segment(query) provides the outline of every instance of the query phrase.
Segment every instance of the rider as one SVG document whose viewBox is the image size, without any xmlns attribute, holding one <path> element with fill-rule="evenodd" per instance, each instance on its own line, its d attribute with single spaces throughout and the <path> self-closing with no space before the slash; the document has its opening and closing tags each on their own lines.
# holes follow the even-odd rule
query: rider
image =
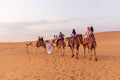
<svg viewBox="0 0 120 80">
<path fill-rule="evenodd" d="M 96 46 L 96 40 L 94 34 L 94 29 L 92 25 L 90 28 L 89 34 L 89 38 L 90 42 L 94 42 Z"/>
<path fill-rule="evenodd" d="M 75 37 L 76 39 L 76 32 L 74 28 L 71 35 L 72 37 L 72 45 L 74 42 Z"/>
<path fill-rule="evenodd" d="M 41 39 L 42 43 L 44 40 L 42 36 Z"/>
<path fill-rule="evenodd" d="M 44 40 L 42 36 L 41 38 L 39 35 L 37 43 L 38 41 L 39 45 L 43 45 L 44 44 Z"/>
<path fill-rule="evenodd" d="M 87 32 L 85 34 L 85 38 L 88 38 L 90 33 L 91 28 L 89 27 L 87 27 Z"/>
<path fill-rule="evenodd" d="M 64 40 L 64 36 L 66 36 L 61 32 L 60 31 L 59 38 L 60 40 Z"/>
<path fill-rule="evenodd" d="M 57 35 L 54 35 L 53 43 L 56 43 L 58 39 Z"/>
<path fill-rule="evenodd" d="M 61 31 L 60 33 L 57 41 L 57 46 L 58 44 L 58 43 L 60 40 L 64 41 L 64 36 L 65 36 Z"/>
<path fill-rule="evenodd" d="M 85 33 L 84 41 L 86 45 L 88 43 L 91 42 L 95 42 L 95 46 L 96 44 L 96 42 L 94 34 L 94 29 L 92 25 L 91 27 L 86 28 L 89 30 Z"/>
<path fill-rule="evenodd" d="M 41 41 L 41 37 L 39 35 L 38 39 L 39 43 Z"/>
<path fill-rule="evenodd" d="M 76 32 L 74 28 L 71 35 L 74 39 L 76 36 Z"/>
<path fill-rule="evenodd" d="M 87 32 L 85 32 L 84 39 L 84 44 L 87 44 L 88 42 L 88 40 L 90 32 L 90 27 L 87 27 Z"/>
<path fill-rule="evenodd" d="M 40 46 L 41 37 L 39 35 L 36 45 L 37 47 Z"/>
</svg>

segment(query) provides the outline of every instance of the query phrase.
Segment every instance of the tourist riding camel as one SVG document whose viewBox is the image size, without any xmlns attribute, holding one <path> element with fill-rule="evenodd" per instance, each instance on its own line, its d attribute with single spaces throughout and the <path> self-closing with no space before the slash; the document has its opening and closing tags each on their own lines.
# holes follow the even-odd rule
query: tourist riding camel
<svg viewBox="0 0 120 80">
<path fill-rule="evenodd" d="M 92 54 L 93 56 L 92 51 L 94 51 L 95 62 L 96 60 L 97 62 L 96 51 L 96 45 L 97 47 L 96 40 L 94 34 L 94 30 L 92 26 L 90 27 L 88 27 L 87 30 L 88 30 L 84 37 L 83 45 L 84 49 L 84 56 L 85 58 L 86 50 L 85 50 L 87 46 L 90 57 L 89 59 L 91 60 L 92 58 Z"/>
<path fill-rule="evenodd" d="M 57 41 L 57 45 L 58 47 L 58 43 L 61 39 L 62 42 L 64 42 L 64 36 L 65 36 L 61 31 L 60 33 Z"/>
</svg>

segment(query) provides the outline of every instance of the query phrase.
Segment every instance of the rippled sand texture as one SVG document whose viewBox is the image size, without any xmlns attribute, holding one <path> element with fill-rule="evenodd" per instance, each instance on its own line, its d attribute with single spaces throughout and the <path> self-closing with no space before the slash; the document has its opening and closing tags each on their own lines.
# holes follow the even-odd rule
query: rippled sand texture
<svg viewBox="0 0 120 80">
<path fill-rule="evenodd" d="M 70 48 L 66 48 L 64 57 L 55 55 L 58 53 L 59 55 L 59 52 L 53 53 L 52 55 L 48 55 L 45 53 L 43 48 L 37 49 L 33 46 L 29 48 L 29 53 L 26 53 L 25 43 L 0 43 L 0 80 L 120 80 L 120 31 L 116 31 L 118 32 L 108 32 L 98 33 L 95 35 L 97 40 L 97 53 L 98 61 L 96 62 L 93 60 L 89 60 L 88 57 L 88 53 L 86 58 L 83 58 L 83 48 L 81 45 L 79 53 L 79 59 L 71 58 L 71 52 Z"/>
</svg>

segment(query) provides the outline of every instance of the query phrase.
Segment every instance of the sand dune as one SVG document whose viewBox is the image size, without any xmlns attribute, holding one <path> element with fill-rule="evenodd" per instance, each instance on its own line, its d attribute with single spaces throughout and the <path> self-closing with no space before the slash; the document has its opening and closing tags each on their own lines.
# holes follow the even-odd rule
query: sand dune
<svg viewBox="0 0 120 80">
<path fill-rule="evenodd" d="M 97 54 L 98 60 L 96 63 L 94 60 L 90 60 L 89 61 L 88 56 L 85 58 L 83 58 L 83 49 L 81 45 L 79 53 L 79 59 L 71 58 L 71 50 L 68 48 L 66 48 L 65 53 L 65 57 L 57 56 L 56 53 L 51 54 L 53 55 L 48 55 L 45 53 L 43 48 L 37 49 L 34 46 L 29 48 L 29 52 L 31 53 L 26 53 L 25 43 L 0 43 L 0 80 L 120 80 L 120 31 L 116 31 L 112 32 L 105 32 L 97 33 L 95 34 L 97 41 Z"/>
</svg>

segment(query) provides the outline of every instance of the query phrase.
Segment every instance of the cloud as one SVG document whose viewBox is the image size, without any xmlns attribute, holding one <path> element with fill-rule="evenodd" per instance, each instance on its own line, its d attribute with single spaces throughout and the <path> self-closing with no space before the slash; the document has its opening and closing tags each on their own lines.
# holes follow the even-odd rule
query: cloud
<svg viewBox="0 0 120 80">
<path fill-rule="evenodd" d="M 102 20 L 98 18 L 99 19 L 90 19 L 92 18 L 87 19 L 87 18 L 74 17 L 72 18 L 59 20 L 57 21 L 49 21 L 45 20 L 32 22 L 22 22 L 6 23 L 0 23 L 0 36 L 5 39 L 7 40 L 14 41 L 33 40 L 40 35 L 45 37 L 46 39 L 49 38 L 53 37 L 54 34 L 59 34 L 57 33 L 62 32 L 68 35 L 71 34 L 72 29 L 75 28 L 78 33 L 82 33 L 86 31 L 87 26 L 92 26 L 90 25 L 94 26 L 96 32 L 97 31 L 112 30 L 114 30 L 112 29 L 117 30 L 115 29 L 120 30 L 120 29 L 119 25 L 120 27 L 119 21 L 117 22 L 118 21 L 108 20 Z M 114 26 L 115 27 L 110 27 L 110 26 Z M 1 38 L 0 41 L 2 40 Z"/>
<path fill-rule="evenodd" d="M 71 21 L 74 21 L 80 19 L 77 17 L 74 18 L 66 19 L 55 21 L 49 21 L 45 20 L 32 22 L 19 22 L 5 23 L 0 23 L 0 27 L 3 27 L 7 29 L 12 32 L 12 31 L 17 30 L 17 31 L 26 29 L 30 30 L 28 29 L 38 30 L 38 29 L 42 30 L 40 29 L 45 30 L 49 28 L 51 30 L 62 29 L 63 27 L 61 27 L 65 25 L 68 24 L 66 25 L 70 24 Z M 67 26 L 65 27 L 64 28 L 68 27 Z"/>
</svg>

